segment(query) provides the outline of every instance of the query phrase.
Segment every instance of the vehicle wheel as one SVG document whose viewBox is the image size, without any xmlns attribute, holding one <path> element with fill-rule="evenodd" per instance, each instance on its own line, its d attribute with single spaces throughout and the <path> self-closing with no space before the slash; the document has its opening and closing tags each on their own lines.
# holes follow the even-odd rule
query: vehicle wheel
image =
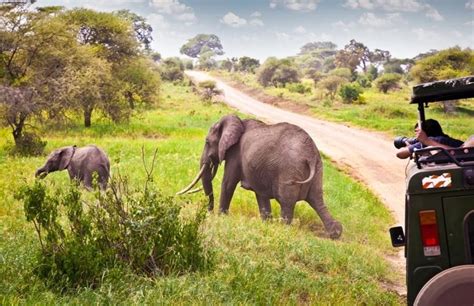
<svg viewBox="0 0 474 306">
<path fill-rule="evenodd" d="M 414 303 L 417 306 L 455 305 L 474 305 L 474 265 L 461 265 L 442 271 L 427 282 L 418 294 Z"/>
</svg>

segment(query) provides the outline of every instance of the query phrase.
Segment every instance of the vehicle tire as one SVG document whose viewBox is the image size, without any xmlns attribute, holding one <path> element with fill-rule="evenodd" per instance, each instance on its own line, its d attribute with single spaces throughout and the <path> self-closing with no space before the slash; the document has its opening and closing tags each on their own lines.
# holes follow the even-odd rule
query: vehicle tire
<svg viewBox="0 0 474 306">
<path fill-rule="evenodd" d="M 420 291 L 417 296 L 414 305 L 419 306 L 456 305 L 474 305 L 474 265 L 461 265 L 442 271 L 428 281 Z"/>
</svg>

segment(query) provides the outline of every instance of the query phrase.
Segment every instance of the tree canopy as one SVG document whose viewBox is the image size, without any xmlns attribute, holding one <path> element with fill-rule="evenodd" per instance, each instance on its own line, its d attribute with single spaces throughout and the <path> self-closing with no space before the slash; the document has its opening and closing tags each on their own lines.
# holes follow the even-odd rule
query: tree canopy
<svg viewBox="0 0 474 306">
<path fill-rule="evenodd" d="M 205 56 L 224 55 L 223 47 L 220 41 L 219 37 L 213 34 L 199 34 L 194 37 L 188 40 L 180 49 L 180 53 L 188 56 L 194 58 Z"/>
</svg>

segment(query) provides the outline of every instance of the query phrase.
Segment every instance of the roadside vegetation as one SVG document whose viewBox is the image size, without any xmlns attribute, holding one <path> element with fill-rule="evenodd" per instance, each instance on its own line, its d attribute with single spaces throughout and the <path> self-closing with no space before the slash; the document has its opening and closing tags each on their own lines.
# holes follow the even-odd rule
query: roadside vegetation
<svg viewBox="0 0 474 306">
<path fill-rule="evenodd" d="M 402 59 L 392 58 L 389 51 L 377 49 L 370 50 L 360 42 L 352 40 L 343 48 L 338 50 L 336 45 L 330 42 L 314 42 L 304 45 L 297 55 L 283 59 L 269 58 L 251 72 L 244 68 L 237 59 L 229 61 L 235 65 L 230 66 L 228 60 L 224 60 L 212 70 L 215 75 L 229 81 L 236 87 L 269 103 L 314 115 L 319 118 L 345 123 L 373 130 L 387 132 L 390 136 L 399 135 L 412 135 L 417 118 L 416 106 L 409 104 L 412 86 L 419 83 L 471 75 L 474 75 L 474 50 L 456 47 L 439 51 L 433 50 L 425 54 L 421 54 L 412 59 Z M 472 117 L 474 113 L 474 99 L 459 101 L 447 101 L 443 103 L 433 103 L 427 110 L 427 117 L 439 120 L 447 134 L 460 139 L 466 139 L 474 128 Z"/>
</svg>

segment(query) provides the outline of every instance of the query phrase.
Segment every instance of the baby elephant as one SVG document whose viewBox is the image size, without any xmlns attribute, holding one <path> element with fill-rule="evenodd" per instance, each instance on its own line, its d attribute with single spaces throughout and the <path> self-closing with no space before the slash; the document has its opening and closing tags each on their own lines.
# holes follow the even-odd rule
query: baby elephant
<svg viewBox="0 0 474 306">
<path fill-rule="evenodd" d="M 105 152 L 94 145 L 90 145 L 78 148 L 74 145 L 57 149 L 50 154 L 44 166 L 38 169 L 35 174 L 36 177 L 44 178 L 48 173 L 67 169 L 71 179 L 76 179 L 82 182 L 87 189 L 92 189 L 93 172 L 97 172 L 99 185 L 102 190 L 105 190 L 109 178 L 110 170 L 110 165 L 109 160 Z"/>
</svg>

